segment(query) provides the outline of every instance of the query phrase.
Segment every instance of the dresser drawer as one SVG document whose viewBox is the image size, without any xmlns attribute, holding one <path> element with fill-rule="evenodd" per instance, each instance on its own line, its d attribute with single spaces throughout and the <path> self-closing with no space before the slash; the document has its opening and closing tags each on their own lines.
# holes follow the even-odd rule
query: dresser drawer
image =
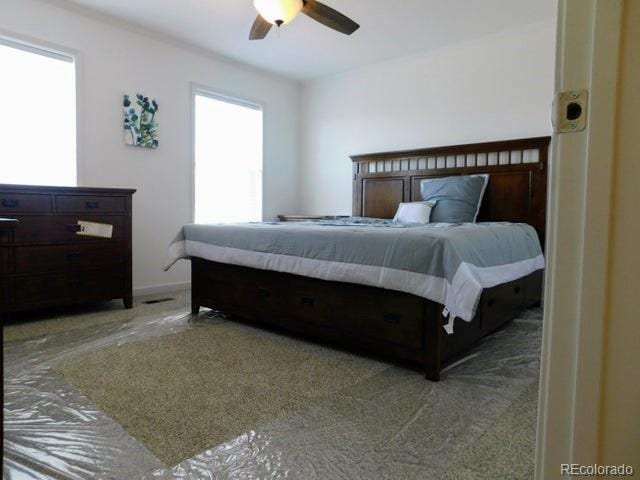
<svg viewBox="0 0 640 480">
<path fill-rule="evenodd" d="M 14 240 L 16 243 L 59 242 L 83 242 L 100 240 L 105 241 L 111 241 L 122 240 L 124 237 L 124 217 L 120 216 L 82 215 L 50 215 L 46 216 L 32 215 L 19 217 L 19 224 L 14 233 Z M 85 236 L 77 234 L 77 222 L 80 220 L 113 225 L 113 233 L 111 239 L 96 237 Z"/>
<path fill-rule="evenodd" d="M 111 271 L 107 271 L 41 275 L 33 276 L 13 277 L 13 303 L 18 304 L 28 303 L 36 306 L 40 303 L 54 302 L 58 303 L 105 300 L 121 297 L 125 289 L 125 283 L 124 272 L 115 270 Z"/>
<path fill-rule="evenodd" d="M 43 273 L 65 271 L 76 271 L 101 269 L 122 266 L 124 262 L 124 243 L 93 243 L 91 244 L 63 245 L 45 246 L 20 246 L 14 248 L 14 273 L 18 274 L 29 273 Z"/>
<path fill-rule="evenodd" d="M 58 212 L 124 212 L 125 208 L 125 197 L 109 196 L 73 195 L 56 195 L 56 208 Z"/>
<path fill-rule="evenodd" d="M 43 194 L 28 194 L 0 192 L 0 213 L 5 214 L 10 214 L 14 212 L 33 212 L 46 213 L 52 211 L 52 196 Z"/>
</svg>

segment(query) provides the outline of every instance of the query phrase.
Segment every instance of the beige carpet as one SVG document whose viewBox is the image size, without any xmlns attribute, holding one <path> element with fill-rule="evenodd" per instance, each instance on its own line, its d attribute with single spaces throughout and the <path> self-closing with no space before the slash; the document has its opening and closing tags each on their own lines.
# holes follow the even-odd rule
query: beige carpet
<svg viewBox="0 0 640 480">
<path fill-rule="evenodd" d="M 67 382 L 76 387 L 165 463 L 171 466 L 208 448 L 227 441 L 308 404 L 315 398 L 356 383 L 384 369 L 387 365 L 353 355 L 230 322 L 223 322 L 213 325 L 203 325 L 180 333 L 107 348 L 66 359 L 54 368 Z"/>
</svg>

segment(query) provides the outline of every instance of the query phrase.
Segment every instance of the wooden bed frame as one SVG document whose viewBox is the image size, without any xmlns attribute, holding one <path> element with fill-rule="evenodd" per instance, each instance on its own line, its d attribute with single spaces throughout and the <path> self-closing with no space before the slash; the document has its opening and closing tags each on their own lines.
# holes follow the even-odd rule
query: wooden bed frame
<svg viewBox="0 0 640 480">
<path fill-rule="evenodd" d="M 538 271 L 526 277 L 484 290 L 473 322 L 456 321 L 455 334 L 447 335 L 443 328 L 442 305 L 410 294 L 378 288 L 217 263 L 192 257 L 192 313 L 197 314 L 201 306 L 216 309 L 245 320 L 277 327 L 337 344 L 366 350 L 382 356 L 423 365 L 428 380 L 439 381 L 442 366 L 479 339 L 494 331 L 516 316 L 522 310 L 540 302 L 542 288 L 542 272 Z M 353 156 L 353 215 L 392 219 L 400 202 L 420 200 L 420 180 L 427 178 L 479 173 L 491 174 L 477 221 L 523 222 L 534 226 L 544 246 L 546 207 L 547 164 L 550 137 L 533 138 Z"/>
</svg>

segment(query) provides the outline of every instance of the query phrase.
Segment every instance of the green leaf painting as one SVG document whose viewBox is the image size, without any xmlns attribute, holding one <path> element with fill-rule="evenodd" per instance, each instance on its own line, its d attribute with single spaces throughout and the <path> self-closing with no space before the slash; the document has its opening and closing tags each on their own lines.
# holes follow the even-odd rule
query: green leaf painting
<svg viewBox="0 0 640 480">
<path fill-rule="evenodd" d="M 147 97 L 141 94 L 136 94 L 134 100 L 128 95 L 124 95 L 123 104 L 124 121 L 123 119 L 124 137 L 125 143 L 129 145 L 150 148 L 157 148 L 159 144 L 158 139 L 158 125 L 156 115 L 159 107 L 156 100 L 151 100 Z"/>
</svg>

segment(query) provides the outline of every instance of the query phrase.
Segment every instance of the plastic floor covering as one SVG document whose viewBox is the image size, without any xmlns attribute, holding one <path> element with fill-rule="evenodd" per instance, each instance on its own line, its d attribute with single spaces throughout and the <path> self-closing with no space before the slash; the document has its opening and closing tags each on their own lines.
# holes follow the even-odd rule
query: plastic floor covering
<svg viewBox="0 0 640 480">
<path fill-rule="evenodd" d="M 502 330 L 480 342 L 468 355 L 448 368 L 439 384 L 426 381 L 421 373 L 390 364 L 384 369 L 354 385 L 319 399 L 311 406 L 247 432 L 226 443 L 214 446 L 198 455 L 175 466 L 164 465 L 114 421 L 91 404 L 90 400 L 63 382 L 52 370 L 52 365 L 67 356 L 124 343 L 201 327 L 211 322 L 229 321 L 208 312 L 192 318 L 185 300 L 182 305 L 169 304 L 163 312 L 134 307 L 125 322 L 111 322 L 4 343 L 4 442 L 3 479 L 281 479 L 461 479 L 455 468 L 464 455 L 529 386 L 538 381 L 541 337 L 541 310 L 528 310 Z M 509 462 L 510 439 L 504 439 L 504 461 Z M 484 478 L 466 466 L 467 478 Z"/>
</svg>

